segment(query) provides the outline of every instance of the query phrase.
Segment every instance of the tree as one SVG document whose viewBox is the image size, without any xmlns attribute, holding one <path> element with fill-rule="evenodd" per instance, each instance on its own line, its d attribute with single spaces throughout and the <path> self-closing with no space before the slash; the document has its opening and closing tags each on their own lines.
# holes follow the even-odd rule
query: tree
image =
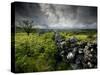
<svg viewBox="0 0 100 75">
<path fill-rule="evenodd" d="M 22 27 L 27 34 L 29 37 L 29 35 L 32 31 L 33 20 L 32 22 L 32 20 L 23 20 L 22 23 Z"/>
</svg>

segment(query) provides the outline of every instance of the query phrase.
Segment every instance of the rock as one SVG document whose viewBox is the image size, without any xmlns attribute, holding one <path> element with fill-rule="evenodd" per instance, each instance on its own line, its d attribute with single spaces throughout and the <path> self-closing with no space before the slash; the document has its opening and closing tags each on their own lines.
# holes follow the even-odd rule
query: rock
<svg viewBox="0 0 100 75">
<path fill-rule="evenodd" d="M 67 59 L 72 59 L 74 56 L 75 55 L 71 52 L 69 52 L 67 56 Z"/>
</svg>

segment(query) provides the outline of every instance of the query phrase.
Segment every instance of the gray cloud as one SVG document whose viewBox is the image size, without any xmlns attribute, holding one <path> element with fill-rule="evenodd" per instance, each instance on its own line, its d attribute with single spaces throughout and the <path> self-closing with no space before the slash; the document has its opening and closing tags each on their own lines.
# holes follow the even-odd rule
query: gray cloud
<svg viewBox="0 0 100 75">
<path fill-rule="evenodd" d="M 51 4 L 44 4 L 40 3 L 42 4 L 32 3 L 34 4 L 30 3 L 16 3 L 15 9 L 15 13 L 16 25 L 18 25 L 16 24 L 24 18 L 31 19 L 32 19 L 36 25 L 35 26 L 35 27 L 44 28 L 49 28 L 53 29 L 58 28 L 56 29 L 61 29 L 65 28 L 63 29 L 76 28 L 84 28 L 86 29 L 89 28 L 87 29 L 91 28 L 89 29 L 93 28 L 92 29 L 97 27 L 97 9 L 96 7 L 80 6 L 65 5 Z"/>
</svg>

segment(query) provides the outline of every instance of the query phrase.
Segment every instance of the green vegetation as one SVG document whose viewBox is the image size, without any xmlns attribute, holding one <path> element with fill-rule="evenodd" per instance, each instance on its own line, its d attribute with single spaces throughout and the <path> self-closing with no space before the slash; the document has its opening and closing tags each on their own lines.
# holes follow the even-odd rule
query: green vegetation
<svg viewBox="0 0 100 75">
<path fill-rule="evenodd" d="M 30 72 L 45 71 L 63 70 L 66 70 L 71 69 L 69 64 L 66 64 L 66 63 L 62 61 L 57 64 L 56 65 L 55 55 L 57 52 L 57 48 L 55 44 L 54 37 L 54 32 L 46 32 L 41 34 L 34 32 L 33 32 L 28 35 L 26 34 L 28 33 L 22 32 L 17 32 L 15 36 L 15 45 L 16 53 L 15 51 L 16 55 L 16 63 L 15 68 L 16 66 L 16 72 Z M 73 36 L 77 38 L 80 41 L 91 41 L 96 40 L 96 31 L 90 32 L 89 31 L 83 32 L 67 32 L 63 31 L 65 32 L 59 32 L 61 36 L 65 39 L 67 39 Z"/>
</svg>

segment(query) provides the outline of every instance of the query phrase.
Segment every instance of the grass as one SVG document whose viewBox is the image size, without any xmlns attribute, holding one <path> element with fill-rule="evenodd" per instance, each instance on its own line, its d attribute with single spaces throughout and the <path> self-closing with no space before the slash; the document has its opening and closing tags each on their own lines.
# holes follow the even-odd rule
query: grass
<svg viewBox="0 0 100 75">
<path fill-rule="evenodd" d="M 64 63 L 64 62 L 59 63 L 59 64 L 56 69 L 54 68 L 56 64 L 55 57 L 55 53 L 56 55 L 57 50 L 53 37 L 54 37 L 54 33 L 52 32 L 48 32 L 40 35 L 37 33 L 30 33 L 29 37 L 26 33 L 22 32 L 19 32 L 21 33 L 16 33 L 15 37 L 15 41 L 16 55 L 16 72 L 30 72 L 45 71 L 61 70 L 66 70 L 70 68 L 70 66 L 69 65 Z M 74 36 L 75 37 L 80 41 L 91 41 L 96 40 L 96 37 L 94 37 L 96 34 L 96 32 L 92 33 L 90 31 L 88 35 L 88 32 L 84 33 L 79 32 L 78 34 L 77 34 L 73 32 L 60 32 L 60 35 L 65 39 L 66 39 L 70 38 Z"/>
</svg>

